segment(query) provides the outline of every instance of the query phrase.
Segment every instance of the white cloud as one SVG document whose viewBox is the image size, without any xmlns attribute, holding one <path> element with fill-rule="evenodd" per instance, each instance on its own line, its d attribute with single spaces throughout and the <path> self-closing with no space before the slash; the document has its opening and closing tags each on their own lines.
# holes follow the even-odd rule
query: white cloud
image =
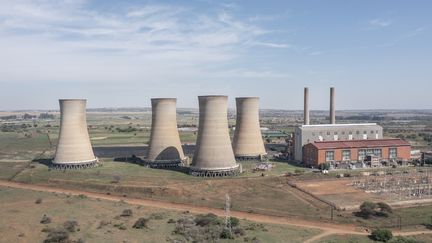
<svg viewBox="0 0 432 243">
<path fill-rule="evenodd" d="M 275 48 L 285 48 L 289 45 L 256 41 L 260 37 L 270 33 L 264 29 L 237 18 L 223 10 L 200 12 L 181 6 L 173 5 L 150 4 L 119 7 L 113 11 L 90 8 L 86 1 L 60 1 L 50 0 L 32 1 L 18 0 L 0 2 L 0 46 L 3 51 L 0 57 L 0 82 L 11 81 L 43 80 L 48 81 L 60 80 L 75 81 L 137 81 L 154 80 L 174 82 L 177 78 L 200 78 L 209 67 L 216 67 L 229 60 L 234 60 L 243 53 L 242 49 L 250 47 L 247 43 Z"/>
<path fill-rule="evenodd" d="M 387 27 L 391 25 L 392 25 L 393 21 L 386 19 L 381 19 L 377 18 L 379 19 L 374 19 L 369 21 L 369 25 L 376 27 Z"/>
</svg>

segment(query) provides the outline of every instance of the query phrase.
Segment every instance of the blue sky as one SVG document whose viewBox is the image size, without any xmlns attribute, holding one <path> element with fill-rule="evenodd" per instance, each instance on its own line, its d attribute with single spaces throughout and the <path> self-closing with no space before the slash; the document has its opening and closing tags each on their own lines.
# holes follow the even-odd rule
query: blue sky
<svg viewBox="0 0 432 243">
<path fill-rule="evenodd" d="M 424 0 L 408 1 L 386 0 L 270 1 L 246 0 L 224 1 L 209 0 L 173 1 L 140 1 L 44 0 L 38 1 L 16 0 L 0 0 L 0 110 L 25 109 L 57 109 L 59 98 L 87 98 L 89 107 L 137 107 L 150 106 L 150 97 L 178 97 L 178 107 L 197 107 L 197 95 L 224 94 L 230 96 L 230 106 L 234 107 L 234 96 L 261 96 L 261 108 L 302 109 L 303 86 L 309 86 L 312 109 L 328 109 L 329 86 L 337 87 L 337 109 L 402 109 L 407 108 L 432 109 L 432 29 L 431 1 Z"/>
</svg>

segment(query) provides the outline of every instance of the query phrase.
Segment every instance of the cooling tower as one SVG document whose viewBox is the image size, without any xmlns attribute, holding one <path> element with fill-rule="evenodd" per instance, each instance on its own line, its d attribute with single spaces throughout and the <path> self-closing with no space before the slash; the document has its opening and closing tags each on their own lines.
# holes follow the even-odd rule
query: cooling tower
<svg viewBox="0 0 432 243">
<path fill-rule="evenodd" d="M 227 96 L 199 96 L 199 125 L 198 134 L 194 156 L 190 170 L 190 174 L 197 176 L 203 176 L 207 177 L 236 175 L 239 171 L 239 166 L 236 162 L 230 140 L 227 116 Z"/>
<path fill-rule="evenodd" d="M 310 124 L 310 120 L 309 103 L 309 91 L 308 87 L 305 87 L 304 90 L 304 125 L 308 125 Z"/>
<path fill-rule="evenodd" d="M 335 106 L 335 89 L 336 88 L 332 87 L 330 89 L 330 124 L 336 124 Z"/>
<path fill-rule="evenodd" d="M 236 98 L 236 102 L 237 114 L 235 132 L 233 140 L 233 147 L 235 158 L 238 160 L 258 160 L 260 161 L 265 159 L 266 153 L 264 145 L 262 138 L 259 120 L 259 97 L 240 97 Z"/>
<path fill-rule="evenodd" d="M 176 116 L 176 98 L 157 98 L 151 99 L 152 107 L 152 121 L 151 134 L 147 157 L 145 161 L 151 167 L 169 167 L 178 166 L 185 158 L 181 144 L 177 127 Z"/>
<path fill-rule="evenodd" d="M 51 162 L 54 169 L 79 169 L 97 166 L 97 159 L 94 155 L 91 144 L 87 128 L 86 117 L 86 100 L 82 99 L 59 99 L 61 117 L 59 137 L 54 160 Z"/>
</svg>

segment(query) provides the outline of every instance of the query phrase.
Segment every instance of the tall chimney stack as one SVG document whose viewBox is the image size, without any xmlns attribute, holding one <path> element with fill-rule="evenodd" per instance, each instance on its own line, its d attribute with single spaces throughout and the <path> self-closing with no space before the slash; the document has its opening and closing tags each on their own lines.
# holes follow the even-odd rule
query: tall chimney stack
<svg viewBox="0 0 432 243">
<path fill-rule="evenodd" d="M 304 90 L 304 125 L 308 125 L 310 124 L 309 111 L 309 91 L 308 87 L 305 87 Z"/>
<path fill-rule="evenodd" d="M 330 124 L 336 124 L 335 106 L 335 89 L 336 88 L 332 87 L 330 89 Z"/>
</svg>

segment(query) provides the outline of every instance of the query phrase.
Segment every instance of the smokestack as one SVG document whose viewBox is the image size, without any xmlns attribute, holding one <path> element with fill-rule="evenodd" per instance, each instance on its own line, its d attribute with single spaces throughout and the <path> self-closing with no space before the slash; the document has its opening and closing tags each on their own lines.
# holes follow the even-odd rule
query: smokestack
<svg viewBox="0 0 432 243">
<path fill-rule="evenodd" d="M 97 166 L 97 159 L 94 155 L 87 128 L 86 117 L 86 99 L 59 99 L 61 117 L 59 137 L 54 160 L 51 162 L 54 169 L 81 169 Z"/>
<path fill-rule="evenodd" d="M 259 120 L 259 97 L 241 97 L 236 99 L 236 104 L 237 112 L 235 132 L 233 140 L 233 148 L 236 160 L 262 160 L 266 154 L 261 132 Z"/>
<path fill-rule="evenodd" d="M 335 106 L 335 89 L 336 88 L 332 87 L 330 89 L 330 124 L 336 124 Z"/>
<path fill-rule="evenodd" d="M 145 161 L 152 167 L 171 167 L 178 166 L 185 158 L 181 144 L 176 120 L 176 98 L 155 98 L 151 99 L 152 109 L 152 121 L 150 141 L 147 153 L 147 157 Z"/>
<path fill-rule="evenodd" d="M 304 125 L 308 125 L 310 124 L 310 120 L 309 115 L 310 117 L 309 106 L 309 91 L 308 87 L 305 87 L 304 90 Z"/>
<path fill-rule="evenodd" d="M 195 151 L 191 167 L 191 174 L 196 176 L 211 177 L 236 175 L 239 171 L 239 166 L 236 162 L 230 140 L 227 115 L 227 96 L 199 96 L 199 125 L 198 134 Z"/>
</svg>

